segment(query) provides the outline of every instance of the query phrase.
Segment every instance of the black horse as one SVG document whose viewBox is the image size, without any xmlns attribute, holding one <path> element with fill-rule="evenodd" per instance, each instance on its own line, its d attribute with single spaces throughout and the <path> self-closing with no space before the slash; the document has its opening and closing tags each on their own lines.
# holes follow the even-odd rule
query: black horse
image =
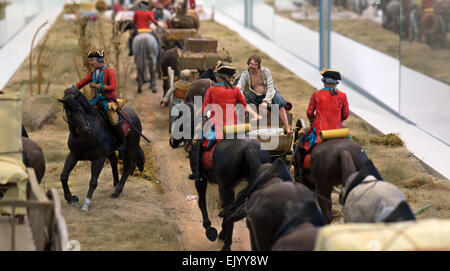
<svg viewBox="0 0 450 271">
<path fill-rule="evenodd" d="M 64 91 L 64 97 L 58 100 L 63 103 L 66 114 L 70 132 L 68 141 L 68 145 L 70 152 L 67 156 L 65 162 L 60 178 L 64 192 L 64 197 L 68 203 L 77 202 L 79 201 L 78 197 L 71 194 L 68 184 L 68 180 L 70 172 L 80 160 L 87 160 L 91 161 L 91 176 L 88 193 L 82 209 L 87 211 L 91 202 L 93 193 L 97 186 L 97 181 L 106 159 L 110 160 L 114 181 L 115 190 L 111 196 L 118 197 L 122 191 L 129 175 L 133 173 L 137 165 L 141 173 L 144 167 L 145 159 L 144 153 L 140 146 L 140 133 L 142 129 L 140 121 L 135 111 L 129 107 L 124 107 L 123 111 L 128 115 L 129 119 L 139 132 L 132 130 L 127 134 L 127 148 L 119 154 L 123 162 L 123 172 L 119 182 L 118 166 L 117 168 L 118 158 L 115 153 L 115 148 L 118 144 L 116 138 L 108 120 L 103 113 L 89 104 L 87 98 L 78 90 L 69 88 Z"/>
<path fill-rule="evenodd" d="M 217 240 L 217 230 L 211 226 L 211 222 L 208 216 L 206 201 L 206 192 L 208 182 L 217 184 L 222 202 L 222 207 L 225 209 L 234 202 L 235 195 L 234 188 L 243 180 L 249 181 L 254 179 L 257 171 L 262 164 L 270 162 L 270 157 L 267 151 L 261 149 L 261 145 L 258 140 L 242 139 L 225 139 L 217 143 L 213 153 L 213 165 L 211 169 L 201 170 L 202 179 L 196 179 L 195 185 L 198 195 L 198 204 L 202 214 L 203 220 L 203 227 L 205 228 L 207 238 L 211 241 Z M 230 250 L 232 242 L 232 237 L 234 222 L 227 220 L 227 215 L 222 212 L 218 215 L 223 217 L 222 230 L 219 235 L 220 239 L 224 240 L 224 244 L 221 250 Z M 194 134 L 194 105 L 191 103 L 187 103 L 190 109 L 191 123 L 182 126 L 182 129 L 189 131 L 191 136 Z M 182 138 L 187 146 L 191 145 L 192 139 L 188 139 Z"/>
</svg>

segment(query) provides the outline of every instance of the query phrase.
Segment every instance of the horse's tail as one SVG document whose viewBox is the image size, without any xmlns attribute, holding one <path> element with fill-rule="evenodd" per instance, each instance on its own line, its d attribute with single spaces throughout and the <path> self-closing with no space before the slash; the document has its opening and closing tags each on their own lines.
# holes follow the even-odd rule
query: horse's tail
<svg viewBox="0 0 450 271">
<path fill-rule="evenodd" d="M 142 171 L 143 173 L 145 161 L 145 156 L 144 152 L 140 146 L 141 145 L 139 145 L 136 152 L 136 160 L 137 166 L 141 173 Z"/>
<path fill-rule="evenodd" d="M 353 158 L 350 152 L 346 150 L 344 150 L 339 153 L 341 164 L 342 173 L 341 178 L 341 182 L 344 186 L 346 180 L 349 176 L 357 171 Z"/>
<path fill-rule="evenodd" d="M 245 210 L 244 206 L 241 206 L 235 210 L 234 211 L 234 212 L 229 215 L 224 222 L 224 223 L 233 222 L 233 223 L 241 220 L 246 217 L 247 213 L 246 212 L 246 208 Z"/>
</svg>

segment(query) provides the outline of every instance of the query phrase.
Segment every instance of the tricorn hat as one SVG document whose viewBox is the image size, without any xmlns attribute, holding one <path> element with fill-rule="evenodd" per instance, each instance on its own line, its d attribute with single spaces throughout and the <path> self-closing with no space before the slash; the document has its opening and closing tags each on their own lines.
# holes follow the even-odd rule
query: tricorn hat
<svg viewBox="0 0 450 271">
<path fill-rule="evenodd" d="M 328 78 L 330 78 L 336 80 L 342 80 L 341 76 L 339 71 L 331 69 L 323 69 L 320 73 L 323 77 Z"/>
<path fill-rule="evenodd" d="M 216 72 L 220 74 L 232 77 L 236 73 L 236 69 L 230 64 L 226 62 L 223 62 L 219 60 L 215 68 Z"/>
<path fill-rule="evenodd" d="M 144 8 L 149 8 L 149 3 L 146 1 L 140 1 L 138 5 L 139 7 Z"/>
<path fill-rule="evenodd" d="M 100 58 L 104 58 L 104 50 L 91 50 L 88 54 L 88 58 L 92 58 L 96 57 Z"/>
</svg>

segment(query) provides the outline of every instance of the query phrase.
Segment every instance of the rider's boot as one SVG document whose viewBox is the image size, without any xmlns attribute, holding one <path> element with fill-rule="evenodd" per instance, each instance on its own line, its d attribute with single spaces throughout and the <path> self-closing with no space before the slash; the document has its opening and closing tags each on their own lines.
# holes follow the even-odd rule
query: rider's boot
<svg viewBox="0 0 450 271">
<path fill-rule="evenodd" d="M 127 147 L 127 142 L 123 130 L 119 122 L 117 125 L 113 126 L 114 133 L 116 134 L 116 137 L 118 141 L 118 144 L 116 148 L 119 151 L 124 151 Z"/>
<path fill-rule="evenodd" d="M 190 164 L 192 172 L 193 178 L 195 180 L 197 180 L 201 181 L 202 179 L 200 172 L 201 166 L 201 141 L 199 140 L 193 140 L 192 143 L 192 147 L 190 153 Z"/>
</svg>

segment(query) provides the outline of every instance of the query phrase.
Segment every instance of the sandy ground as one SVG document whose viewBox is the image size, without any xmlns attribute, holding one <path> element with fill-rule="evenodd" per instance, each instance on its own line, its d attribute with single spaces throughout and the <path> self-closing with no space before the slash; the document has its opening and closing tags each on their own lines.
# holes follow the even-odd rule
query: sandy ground
<svg viewBox="0 0 450 271">
<path fill-rule="evenodd" d="M 70 239 L 78 240 L 83 250 L 220 250 L 223 241 L 210 242 L 205 236 L 200 211 L 195 200 L 189 200 L 188 196 L 197 194 L 193 182 L 186 178 L 190 172 L 187 156 L 183 149 L 171 149 L 168 143 L 168 109 L 159 108 L 159 101 L 162 94 L 161 81 L 158 81 L 158 94 L 151 93 L 146 84 L 143 94 L 136 94 L 135 70 L 132 64 L 128 76 L 128 85 L 122 92 L 123 98 L 127 99 L 127 104 L 137 111 L 143 126 L 143 132 L 153 143 L 140 142 L 147 158 L 144 172 L 130 176 L 120 197 L 115 199 L 109 197 L 113 191 L 111 167 L 106 164 L 100 176 L 89 212 L 81 211 L 82 202 L 88 190 L 90 174 L 90 166 L 88 162 L 80 162 L 71 173 L 69 183 L 72 193 L 80 197 L 81 203 L 69 205 L 63 200 L 62 204 L 63 214 L 66 220 Z M 404 147 L 385 146 L 372 143 L 371 139 L 376 136 L 370 126 L 354 114 L 344 123 L 352 130 L 352 136 L 364 139 L 361 143 L 385 180 L 396 184 L 405 194 L 413 210 L 432 204 L 431 208 L 417 218 L 450 218 L 450 201 L 447 196 L 450 189 L 448 181 L 431 176 L 414 156 Z M 294 119 L 305 118 L 306 107 L 313 89 L 310 85 L 288 71 L 268 56 L 260 52 L 237 35 L 219 24 L 211 22 L 202 22 L 201 34 L 219 40 L 219 49 L 226 48 L 233 59 L 233 64 L 240 70 L 245 69 L 248 55 L 255 53 L 261 53 L 264 65 L 270 67 L 277 87 L 282 95 L 294 105 Z M 47 169 L 41 186 L 45 189 L 56 188 L 62 200 L 63 194 L 59 179 L 68 150 L 67 145 L 68 132 L 67 125 L 60 115 L 53 123 L 29 134 L 31 138 L 38 142 L 43 150 L 46 161 Z M 78 52 L 75 26 L 60 22 L 55 29 L 59 35 L 64 35 L 65 46 L 60 49 L 66 60 L 60 62 L 55 73 L 59 75 L 51 86 L 49 94 L 58 98 L 62 97 L 63 90 L 77 80 L 76 73 L 70 58 Z M 220 205 L 216 185 L 208 185 L 207 200 L 209 215 L 214 227 L 219 231 L 221 222 L 218 215 Z M 243 219 L 235 225 L 232 250 L 250 250 L 250 244 L 248 230 Z M 27 63 L 25 61 L 4 90 L 9 91 L 26 91 L 29 85 Z M 333 197 L 335 219 L 334 223 L 342 223 L 342 217 L 335 193 Z"/>
</svg>

